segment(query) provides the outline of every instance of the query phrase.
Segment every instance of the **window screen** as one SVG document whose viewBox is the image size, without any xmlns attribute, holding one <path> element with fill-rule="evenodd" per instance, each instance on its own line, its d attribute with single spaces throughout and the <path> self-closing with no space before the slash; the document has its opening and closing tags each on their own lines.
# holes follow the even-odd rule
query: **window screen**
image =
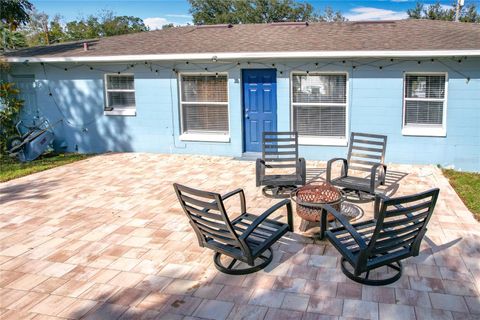
<svg viewBox="0 0 480 320">
<path fill-rule="evenodd" d="M 134 75 L 106 75 L 106 87 L 107 101 L 106 110 L 123 109 L 130 109 L 135 108 L 135 98 L 134 79 Z"/>
<path fill-rule="evenodd" d="M 404 126 L 443 126 L 443 121 L 444 107 L 445 101 L 446 79 L 445 75 L 420 75 L 408 74 L 405 76 L 404 114 Z"/>
<path fill-rule="evenodd" d="M 346 86 L 347 76 L 344 74 L 308 74 L 293 74 L 292 79 L 292 92 L 293 126 L 300 136 L 345 138 L 346 132 Z"/>
<path fill-rule="evenodd" d="M 227 75 L 181 75 L 181 100 L 183 133 L 228 133 L 228 100 Z"/>
</svg>

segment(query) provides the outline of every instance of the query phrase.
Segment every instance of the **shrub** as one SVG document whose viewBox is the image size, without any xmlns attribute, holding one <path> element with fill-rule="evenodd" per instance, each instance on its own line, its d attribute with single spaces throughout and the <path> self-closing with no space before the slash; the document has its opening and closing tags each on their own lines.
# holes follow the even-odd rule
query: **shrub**
<svg viewBox="0 0 480 320">
<path fill-rule="evenodd" d="M 6 154 L 7 150 L 6 145 L 9 138 L 13 136 L 18 134 L 16 130 L 16 124 L 19 119 L 19 116 L 24 103 L 24 101 L 19 98 L 20 89 L 16 88 L 14 83 L 2 81 L 0 83 L 0 153 L 2 156 Z"/>
</svg>

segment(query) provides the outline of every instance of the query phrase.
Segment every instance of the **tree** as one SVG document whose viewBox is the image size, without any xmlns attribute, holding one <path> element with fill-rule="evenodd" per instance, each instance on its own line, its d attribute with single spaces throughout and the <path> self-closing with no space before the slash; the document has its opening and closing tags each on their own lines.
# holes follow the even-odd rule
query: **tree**
<svg viewBox="0 0 480 320">
<path fill-rule="evenodd" d="M 4 51 L 8 49 L 15 49 L 23 46 L 26 44 L 25 37 L 20 33 L 16 31 L 17 27 L 26 23 L 30 20 L 29 13 L 33 8 L 33 6 L 28 0 L 0 0 L 0 29 Z"/>
<path fill-rule="evenodd" d="M 10 30 L 15 30 L 19 25 L 26 24 L 29 20 L 29 12 L 33 9 L 33 5 L 27 0 L 0 0 L 0 20 L 3 25 L 7 25 Z"/>
<path fill-rule="evenodd" d="M 229 23 L 234 24 L 284 22 L 287 21 L 344 21 L 345 19 L 340 12 L 334 12 L 331 8 L 327 7 L 324 15 L 317 14 L 311 4 L 292 0 L 233 0 L 229 1 L 219 0 L 189 0 L 190 6 L 190 13 L 192 14 L 194 24 L 224 24 Z"/>
<path fill-rule="evenodd" d="M 414 19 L 444 20 L 449 21 L 455 21 L 455 10 L 456 2 L 450 7 L 445 8 L 438 2 L 427 6 L 417 1 L 415 8 L 409 9 L 407 11 L 409 18 Z M 461 8 L 459 20 L 463 22 L 480 22 L 480 15 L 478 14 L 476 5 L 472 3 L 468 5 Z"/>
<path fill-rule="evenodd" d="M 91 15 L 86 18 L 82 18 L 78 20 L 72 21 L 67 23 L 65 29 L 66 37 L 70 40 L 79 40 L 95 38 L 139 32 L 148 31 L 148 27 L 144 24 L 143 20 L 137 17 L 129 16 L 115 16 L 113 12 L 109 11 L 105 11 L 96 16 Z"/>
<path fill-rule="evenodd" d="M 25 36 L 22 32 L 14 30 L 11 30 L 6 27 L 2 26 L 0 26 L 0 34 L 2 35 L 3 39 L 3 46 L 4 50 L 13 50 L 25 47 L 28 45 L 27 40 Z"/>
<path fill-rule="evenodd" d="M 162 26 L 162 30 L 165 29 L 175 28 L 174 27 L 176 26 L 172 23 L 167 23 L 169 24 L 165 24 Z"/>
<path fill-rule="evenodd" d="M 48 45 L 64 41 L 66 37 L 62 26 L 60 21 L 61 17 L 57 15 L 50 19 L 49 15 L 43 12 L 40 12 L 33 10 L 30 16 L 30 22 L 21 30 L 26 35 L 28 46 Z"/>
<path fill-rule="evenodd" d="M 347 20 L 342 14 L 340 11 L 334 11 L 331 7 L 327 6 L 325 9 L 324 14 L 319 16 L 319 21 L 332 22 L 338 22 L 347 21 Z"/>
</svg>

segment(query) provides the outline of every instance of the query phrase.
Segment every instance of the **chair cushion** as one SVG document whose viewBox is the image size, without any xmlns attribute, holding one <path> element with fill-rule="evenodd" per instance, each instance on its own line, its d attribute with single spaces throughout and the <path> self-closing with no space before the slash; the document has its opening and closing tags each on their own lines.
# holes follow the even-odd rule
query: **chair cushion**
<svg viewBox="0 0 480 320">
<path fill-rule="evenodd" d="M 355 265 L 359 251 L 359 246 L 347 230 L 343 227 L 339 227 L 337 228 L 331 229 L 326 232 L 326 235 L 331 242 L 344 257 L 353 265 Z M 357 223 L 352 225 L 358 232 L 367 245 L 368 244 L 375 229 L 376 221 L 372 219 L 364 222 Z"/>
<path fill-rule="evenodd" d="M 349 261 L 352 266 L 356 266 L 359 252 L 359 246 L 347 230 L 343 227 L 339 227 L 330 230 L 326 232 L 326 235 L 330 241 L 345 258 Z M 367 269 L 372 269 L 384 265 L 385 260 L 399 260 L 407 257 L 411 255 L 408 248 L 400 248 L 393 252 L 388 252 L 388 254 L 379 254 L 370 256 L 365 267 Z M 376 227 L 376 220 L 373 219 L 352 225 L 357 231 L 365 242 L 368 245 Z"/>
<path fill-rule="evenodd" d="M 276 175 L 265 175 L 262 180 L 262 184 L 265 185 L 273 185 L 277 186 L 288 185 L 294 185 L 301 184 L 302 179 L 301 175 L 297 174 L 278 174 Z"/>
<path fill-rule="evenodd" d="M 370 181 L 371 181 L 370 177 L 363 177 L 347 176 L 345 177 L 340 177 L 332 180 L 331 183 L 336 186 L 337 186 L 354 190 L 358 190 L 368 192 L 375 191 L 370 189 Z"/>
<path fill-rule="evenodd" d="M 253 256 L 257 256 L 267 249 L 276 241 L 284 235 L 288 230 L 288 225 L 284 223 L 269 219 L 265 219 L 246 239 L 246 242 L 250 249 Z M 258 216 L 250 213 L 246 213 L 232 221 L 233 227 L 240 237 L 246 230 Z"/>
</svg>

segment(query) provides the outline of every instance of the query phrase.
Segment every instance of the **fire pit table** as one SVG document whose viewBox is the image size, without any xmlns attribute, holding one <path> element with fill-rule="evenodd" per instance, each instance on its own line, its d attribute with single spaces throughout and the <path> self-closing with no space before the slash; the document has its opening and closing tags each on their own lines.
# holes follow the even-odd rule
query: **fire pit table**
<svg viewBox="0 0 480 320">
<path fill-rule="evenodd" d="M 305 231 L 313 226 L 317 226 L 320 221 L 320 239 L 323 239 L 327 228 L 327 219 L 329 223 L 335 219 L 333 215 L 329 213 L 324 209 L 324 205 L 328 204 L 340 213 L 341 204 L 344 200 L 344 193 L 330 184 L 326 183 L 321 183 L 319 184 L 310 184 L 299 188 L 291 193 L 291 198 L 296 204 L 296 214 L 302 218 L 302 222 L 300 226 L 300 231 Z"/>
</svg>

